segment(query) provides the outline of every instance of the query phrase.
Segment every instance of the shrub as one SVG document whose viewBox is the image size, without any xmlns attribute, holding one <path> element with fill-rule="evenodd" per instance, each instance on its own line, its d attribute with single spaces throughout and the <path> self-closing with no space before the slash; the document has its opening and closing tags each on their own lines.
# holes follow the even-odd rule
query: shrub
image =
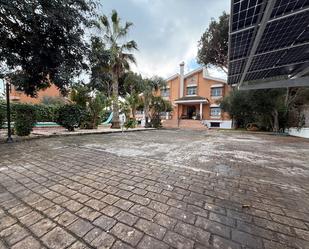
<svg viewBox="0 0 309 249">
<path fill-rule="evenodd" d="M 15 112 L 16 110 L 15 117 L 15 123 L 14 127 L 17 135 L 20 136 L 28 136 L 31 132 L 36 122 L 36 113 L 35 109 L 32 105 L 24 104 L 17 104 L 19 105 L 15 105 Z"/>
<path fill-rule="evenodd" d="M 39 122 L 55 122 L 57 118 L 57 114 L 58 110 L 60 107 L 59 105 L 51 105 L 35 104 L 37 105 L 33 105 L 36 110 L 37 120 Z"/>
<path fill-rule="evenodd" d="M 74 131 L 74 127 L 75 128 L 79 127 L 84 114 L 83 110 L 79 106 L 75 105 L 67 104 L 66 105 L 59 107 L 58 112 L 56 123 L 57 121 L 57 123 L 70 131 Z"/>
<path fill-rule="evenodd" d="M 151 124 L 150 122 L 151 127 L 156 128 L 161 128 L 162 126 L 161 122 L 160 115 L 158 115 L 154 116 L 151 120 Z"/>
<path fill-rule="evenodd" d="M 124 123 L 124 127 L 127 129 L 131 128 L 135 128 L 137 124 L 137 121 L 135 119 L 131 118 L 130 118 Z"/>
<path fill-rule="evenodd" d="M 5 106 L 4 102 L 0 101 L 0 129 L 2 128 L 6 118 L 6 104 Z"/>
</svg>

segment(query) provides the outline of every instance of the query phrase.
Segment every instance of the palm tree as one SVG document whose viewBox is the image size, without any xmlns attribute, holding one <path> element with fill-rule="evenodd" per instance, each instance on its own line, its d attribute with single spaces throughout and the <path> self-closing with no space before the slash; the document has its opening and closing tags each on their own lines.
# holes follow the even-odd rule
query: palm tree
<svg viewBox="0 0 309 249">
<path fill-rule="evenodd" d="M 119 16 L 117 12 L 113 9 L 110 20 L 105 14 L 99 18 L 99 25 L 100 29 L 104 31 L 104 40 L 110 53 L 110 64 L 109 66 L 112 77 L 112 88 L 114 100 L 113 103 L 113 115 L 112 128 L 120 128 L 119 119 L 118 91 L 119 79 L 126 71 L 130 69 L 130 63 L 136 63 L 135 57 L 131 52 L 137 49 L 137 43 L 133 40 L 126 42 L 122 42 L 126 37 L 133 23 L 129 22 L 125 22 L 124 26 L 121 25 Z"/>
</svg>

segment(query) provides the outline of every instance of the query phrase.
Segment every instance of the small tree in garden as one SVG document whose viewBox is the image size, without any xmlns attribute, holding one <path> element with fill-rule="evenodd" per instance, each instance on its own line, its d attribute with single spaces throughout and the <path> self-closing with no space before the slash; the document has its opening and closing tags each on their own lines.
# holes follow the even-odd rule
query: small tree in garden
<svg viewBox="0 0 309 249">
<path fill-rule="evenodd" d="M 155 76 L 149 79 L 145 79 L 144 82 L 143 90 L 143 94 L 144 110 L 146 122 L 146 127 L 150 125 L 149 124 L 148 121 L 150 117 L 149 112 L 151 101 L 152 98 L 154 93 L 155 92 L 159 89 L 165 86 L 166 86 L 166 82 L 163 78 Z"/>
<path fill-rule="evenodd" d="M 29 136 L 36 122 L 36 111 L 34 106 L 27 104 L 19 104 L 15 106 L 15 112 L 16 112 L 14 128 L 18 136 Z"/>
<path fill-rule="evenodd" d="M 79 126 L 84 114 L 81 108 L 77 105 L 67 104 L 68 105 L 61 106 L 58 111 L 57 123 L 70 131 L 74 131 L 75 128 L 79 127 Z"/>
<path fill-rule="evenodd" d="M 131 108 L 131 114 L 133 118 L 134 120 L 137 107 L 140 105 L 141 99 L 139 95 L 144 89 L 144 81 L 141 75 L 131 72 L 129 72 L 126 76 L 124 82 L 124 88 L 127 93 L 126 100 L 129 104 Z"/>
<path fill-rule="evenodd" d="M 74 86 L 70 96 L 72 101 L 74 102 L 83 109 L 84 115 L 81 121 L 81 128 L 92 129 L 96 129 L 100 122 L 103 111 L 107 104 L 107 98 L 101 93 L 97 91 L 90 89 L 92 88 L 88 85 L 80 83 L 80 84 Z"/>
<path fill-rule="evenodd" d="M 87 128 L 97 128 L 98 124 L 99 125 L 101 118 L 102 115 L 106 106 L 107 99 L 106 98 L 104 95 L 98 92 L 99 93 L 96 93 L 95 97 L 91 98 L 88 105 L 88 110 L 90 115 L 89 124 L 90 127 Z"/>
<path fill-rule="evenodd" d="M 151 123 L 152 127 L 157 128 L 161 127 L 161 121 L 160 114 L 163 112 L 168 112 L 172 111 L 172 106 L 170 102 L 166 100 L 165 100 L 160 96 L 154 96 L 151 98 L 150 107 L 150 111 Z"/>
</svg>

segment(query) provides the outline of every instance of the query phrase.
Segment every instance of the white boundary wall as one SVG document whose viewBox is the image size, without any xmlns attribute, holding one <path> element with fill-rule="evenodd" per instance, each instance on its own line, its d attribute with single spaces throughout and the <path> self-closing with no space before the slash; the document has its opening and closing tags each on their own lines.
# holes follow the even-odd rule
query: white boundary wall
<svg viewBox="0 0 309 249">
<path fill-rule="evenodd" d="M 211 126 L 211 122 L 216 122 L 220 123 L 220 127 L 216 127 L 216 128 L 225 129 L 231 129 L 232 127 L 232 120 L 203 120 L 203 124 L 206 125 L 207 125 L 208 128 L 212 128 Z"/>
<path fill-rule="evenodd" d="M 309 128 L 302 128 L 299 130 L 296 129 L 298 128 L 290 128 L 288 131 L 289 135 L 300 137 L 307 138 L 309 138 Z"/>
</svg>

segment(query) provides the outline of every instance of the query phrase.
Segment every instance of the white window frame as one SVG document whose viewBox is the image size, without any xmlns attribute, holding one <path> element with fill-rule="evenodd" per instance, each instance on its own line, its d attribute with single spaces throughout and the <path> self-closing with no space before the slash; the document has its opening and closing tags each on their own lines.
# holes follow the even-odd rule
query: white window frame
<svg viewBox="0 0 309 249">
<path fill-rule="evenodd" d="M 186 89 L 186 95 L 189 96 L 196 96 L 197 94 L 197 86 L 187 86 Z M 195 93 L 191 94 L 193 93 L 189 93 L 189 89 L 195 89 Z"/>
<path fill-rule="evenodd" d="M 211 97 L 222 97 L 223 93 L 223 88 L 221 87 L 214 87 L 212 88 L 211 89 Z M 220 90 L 220 94 L 219 95 L 217 94 L 218 92 L 216 91 Z M 214 91 L 216 94 L 213 94 Z"/>
<path fill-rule="evenodd" d="M 217 117 L 221 116 L 221 108 L 219 107 L 211 107 L 210 109 L 210 113 L 212 117 Z"/>
</svg>

